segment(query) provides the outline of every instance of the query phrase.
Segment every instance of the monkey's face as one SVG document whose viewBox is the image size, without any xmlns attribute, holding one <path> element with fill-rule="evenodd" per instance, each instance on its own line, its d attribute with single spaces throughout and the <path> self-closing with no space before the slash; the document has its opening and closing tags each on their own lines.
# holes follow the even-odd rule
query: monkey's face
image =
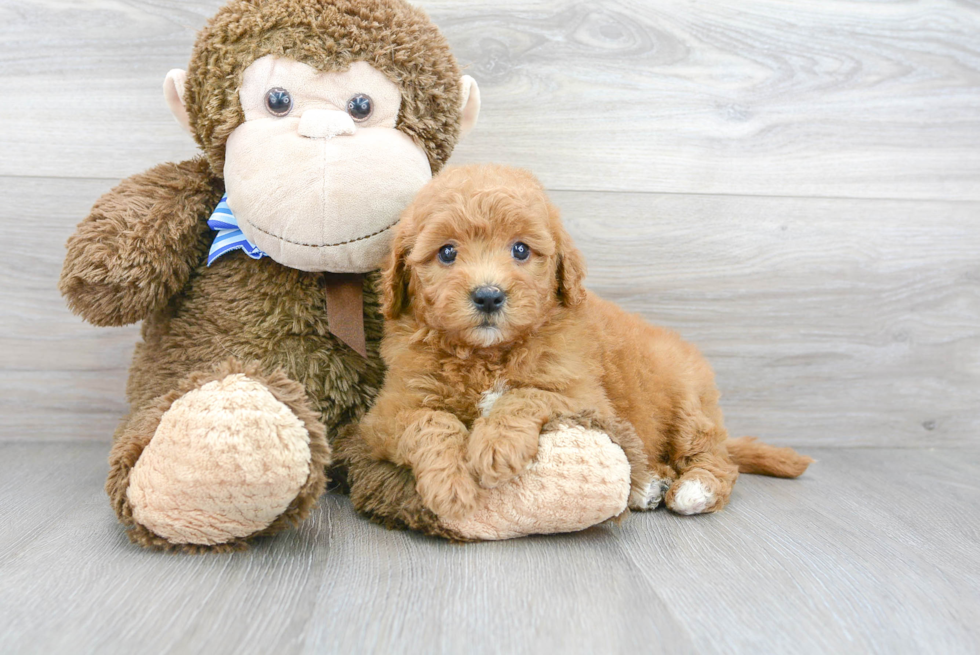
<svg viewBox="0 0 980 655">
<path fill-rule="evenodd" d="M 295 60 L 267 56 L 253 62 L 245 71 L 238 96 L 246 119 L 227 139 L 224 175 L 228 203 L 246 237 L 280 264 L 307 271 L 366 272 L 377 268 L 389 250 L 393 228 L 403 210 L 432 175 L 426 154 L 412 139 L 396 128 L 402 97 L 398 86 L 366 62 L 355 62 L 347 71 L 322 73 Z"/>
</svg>

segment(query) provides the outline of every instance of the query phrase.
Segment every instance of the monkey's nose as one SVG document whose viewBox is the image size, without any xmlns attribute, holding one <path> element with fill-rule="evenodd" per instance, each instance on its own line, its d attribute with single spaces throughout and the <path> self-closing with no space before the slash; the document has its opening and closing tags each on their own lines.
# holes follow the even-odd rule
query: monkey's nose
<svg viewBox="0 0 980 655">
<path fill-rule="evenodd" d="M 501 310 L 506 300 L 506 295 L 501 289 L 491 286 L 482 286 L 475 289 L 471 294 L 471 299 L 473 303 L 480 312 L 488 314 L 492 314 Z"/>
<path fill-rule="evenodd" d="M 331 138 L 342 135 L 354 135 L 356 127 L 352 119 L 346 112 L 336 110 L 314 109 L 307 109 L 301 116 L 298 127 L 299 134 L 305 137 L 314 138 Z"/>
</svg>

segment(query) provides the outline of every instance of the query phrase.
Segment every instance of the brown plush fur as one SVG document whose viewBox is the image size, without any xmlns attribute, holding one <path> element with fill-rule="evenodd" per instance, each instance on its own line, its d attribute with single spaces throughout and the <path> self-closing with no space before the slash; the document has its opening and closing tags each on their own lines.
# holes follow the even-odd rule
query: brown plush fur
<svg viewBox="0 0 980 655">
<path fill-rule="evenodd" d="M 209 248 L 213 234 L 205 222 L 222 196 L 223 186 L 220 179 L 211 177 L 206 159 L 198 158 L 181 164 L 166 163 L 124 180 L 117 187 L 97 201 L 89 215 L 67 242 L 68 252 L 61 275 L 60 288 L 71 310 L 95 325 L 118 326 L 140 321 L 165 305 L 170 298 L 184 287 L 192 272 Z"/>
<path fill-rule="evenodd" d="M 345 427 L 334 442 L 337 456 L 344 462 L 349 493 L 354 506 L 372 520 L 389 529 L 409 529 L 458 542 L 469 541 L 465 537 L 443 526 L 440 522 L 439 517 L 426 507 L 416 490 L 416 480 L 410 469 L 374 457 L 365 441 L 361 438 L 354 423 Z"/>
<path fill-rule="evenodd" d="M 398 0 L 234 0 L 219 11 L 199 36 L 188 74 L 185 100 L 197 138 L 207 155 L 181 164 L 164 164 L 126 180 L 99 200 L 70 240 L 59 286 L 71 309 L 95 325 L 122 325 L 142 320 L 142 341 L 136 347 L 127 390 L 131 411 L 116 432 L 112 456 L 113 470 L 107 487 L 120 520 L 131 524 L 124 499 L 127 475 L 175 394 L 214 372 L 223 362 L 234 360 L 274 387 L 287 378 L 305 392 L 305 406 L 316 414 L 320 427 L 310 433 L 333 435 L 365 412 L 380 387 L 384 370 L 378 351 L 382 328 L 375 273 L 365 276 L 364 319 L 368 356 L 364 359 L 328 331 L 324 289 L 329 273 L 311 273 L 287 268 L 268 258 L 255 261 L 236 251 L 206 267 L 206 254 L 214 234 L 205 223 L 221 197 L 225 139 L 244 120 L 236 91 L 245 67 L 265 54 L 285 55 L 323 70 L 339 70 L 355 60 L 366 60 L 399 84 L 404 98 L 397 126 L 424 147 L 434 172 L 447 160 L 459 133 L 459 70 L 444 40 L 422 12 Z M 296 506 L 262 533 L 272 532 L 305 515 L 320 483 L 307 488 Z M 172 547 L 140 526 L 133 526 L 134 541 L 158 548 Z M 325 465 L 330 456 L 323 450 L 314 465 Z"/>
<path fill-rule="evenodd" d="M 251 536 L 255 537 L 272 534 L 298 523 L 307 517 L 326 485 L 326 467 L 331 463 L 331 453 L 319 414 L 311 409 L 306 392 L 299 384 L 281 372 L 268 375 L 257 366 L 243 366 L 232 358 L 218 364 L 212 372 L 194 372 L 179 383 L 175 389 L 156 399 L 146 407 L 134 413 L 117 428 L 114 446 L 110 459 L 110 470 L 106 485 L 106 491 L 121 522 L 130 527 L 129 536 L 134 543 L 164 550 L 191 552 L 240 550 L 247 540 L 240 539 L 212 546 L 192 544 L 174 544 L 156 535 L 134 520 L 127 494 L 130 473 L 153 435 L 163 415 L 175 401 L 188 392 L 232 374 L 241 373 L 256 381 L 260 382 L 301 420 L 309 434 L 311 462 L 309 477 L 287 510 L 265 529 Z"/>
<path fill-rule="evenodd" d="M 725 505 L 739 471 L 730 454 L 749 454 L 749 449 L 737 441 L 729 453 L 712 370 L 696 349 L 673 333 L 648 324 L 583 289 L 584 263 L 539 183 L 529 173 L 496 165 L 448 170 L 423 189 L 403 216 L 384 278 L 385 339 L 381 350 L 390 370 L 377 402 L 361 423 L 361 433 L 373 456 L 413 470 L 423 502 L 438 515 L 455 518 L 471 512 L 479 501 L 482 487 L 494 487 L 516 476 L 535 455 L 541 428 L 555 415 L 593 410 L 601 417 L 629 421 L 641 438 L 650 470 L 674 470 L 679 478 L 665 497 L 669 507 L 682 482 L 698 479 L 710 493 L 709 503 L 698 511 L 716 511 Z M 799 474 L 810 460 L 789 451 L 773 459 L 774 449 L 755 443 L 748 469 L 771 474 Z M 488 317 L 476 311 L 469 294 L 480 285 L 494 285 L 508 294 L 503 311 Z M 507 388 L 488 412 L 481 415 L 482 392 Z M 512 245 L 520 240 L 530 246 L 533 255 L 523 263 L 512 256 Z M 454 264 L 439 262 L 437 251 L 447 243 L 458 250 Z"/>
<path fill-rule="evenodd" d="M 136 458 L 153 434 L 162 411 L 146 413 L 149 409 L 173 403 L 172 393 L 197 374 L 209 374 L 222 362 L 233 358 L 265 376 L 284 375 L 300 384 L 328 435 L 364 414 L 381 384 L 384 368 L 377 351 L 382 329 L 375 274 L 365 277 L 364 296 L 368 358 L 359 356 L 328 331 L 323 282 L 329 274 L 304 272 L 287 268 L 267 258 L 256 261 L 238 253 L 223 257 L 207 268 L 204 260 L 212 235 L 205 222 L 222 194 L 220 181 L 210 177 L 203 159 L 178 165 L 166 164 L 129 179 L 102 198 L 69 242 L 60 286 L 72 309 L 96 325 L 116 325 L 143 319 L 142 340 L 136 347 L 127 388 L 131 412 L 116 431 L 112 457 L 128 471 L 137 459 L 118 455 L 136 441 L 140 443 Z M 126 486 L 111 485 L 107 487 L 120 520 L 130 521 L 121 500 Z M 143 545 L 163 548 L 165 542 L 136 526 L 132 537 Z M 288 521 L 277 521 L 266 531 L 288 527 Z"/>
</svg>

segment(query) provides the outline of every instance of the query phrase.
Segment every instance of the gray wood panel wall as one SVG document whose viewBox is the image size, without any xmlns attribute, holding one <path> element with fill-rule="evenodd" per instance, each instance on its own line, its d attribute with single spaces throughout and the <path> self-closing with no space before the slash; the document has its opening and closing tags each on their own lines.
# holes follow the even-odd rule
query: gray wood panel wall
<svg viewBox="0 0 980 655">
<path fill-rule="evenodd" d="M 877 2 L 780 0 L 576 2 L 430 0 L 423 2 L 483 91 L 482 122 L 455 154 L 453 163 L 497 161 L 531 168 L 552 192 L 590 263 L 590 287 L 699 344 L 716 367 L 731 430 L 798 446 L 954 446 L 978 443 L 980 396 L 980 5 L 975 2 Z M 167 69 L 186 66 L 196 30 L 221 2 L 166 0 L 0 0 L 0 237 L 0 439 L 107 439 L 124 409 L 123 390 L 136 328 L 96 329 L 69 315 L 55 288 L 65 240 L 95 199 L 122 178 L 163 161 L 189 158 L 196 148 L 167 114 L 160 88 Z"/>
</svg>

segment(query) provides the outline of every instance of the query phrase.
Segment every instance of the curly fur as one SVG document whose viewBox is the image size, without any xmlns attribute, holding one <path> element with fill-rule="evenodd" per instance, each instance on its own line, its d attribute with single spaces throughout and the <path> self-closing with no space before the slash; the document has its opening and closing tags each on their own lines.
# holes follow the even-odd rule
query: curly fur
<svg viewBox="0 0 980 655">
<path fill-rule="evenodd" d="M 384 388 L 359 429 L 374 456 L 413 470 L 423 502 L 439 515 L 454 518 L 474 510 L 483 488 L 497 486 L 517 476 L 535 454 L 541 428 L 556 415 L 594 410 L 598 419 L 624 421 L 634 426 L 646 458 L 646 470 L 677 481 L 666 495 L 668 507 L 684 481 L 700 481 L 709 496 L 699 511 L 716 511 L 726 504 L 739 470 L 729 453 L 712 370 L 697 350 L 670 331 L 650 325 L 584 290 L 585 266 L 539 182 L 527 172 L 498 166 L 448 169 L 425 188 L 403 216 L 383 279 L 384 312 L 388 319 L 381 351 L 389 369 Z M 490 284 L 506 292 L 504 310 L 489 317 L 477 311 L 470 298 L 472 289 Z M 506 389 L 487 414 L 481 412 L 481 392 L 493 389 Z M 793 472 L 762 457 L 753 464 L 755 472 Z M 533 254 L 523 263 L 511 256 L 512 245 L 519 241 L 529 245 Z M 447 243 L 457 248 L 453 264 L 440 262 L 436 252 Z M 809 460 L 785 450 L 801 472 Z M 757 454 L 771 455 L 774 449 L 759 444 Z"/>
<path fill-rule="evenodd" d="M 200 157 L 180 164 L 165 163 L 127 179 L 98 201 L 67 243 L 67 255 L 58 285 L 71 310 L 97 326 L 121 326 L 142 320 L 161 307 L 188 282 L 193 268 L 208 250 L 213 233 L 202 218 L 210 214 L 223 194 L 222 182 L 211 175 L 207 161 Z"/>
</svg>

